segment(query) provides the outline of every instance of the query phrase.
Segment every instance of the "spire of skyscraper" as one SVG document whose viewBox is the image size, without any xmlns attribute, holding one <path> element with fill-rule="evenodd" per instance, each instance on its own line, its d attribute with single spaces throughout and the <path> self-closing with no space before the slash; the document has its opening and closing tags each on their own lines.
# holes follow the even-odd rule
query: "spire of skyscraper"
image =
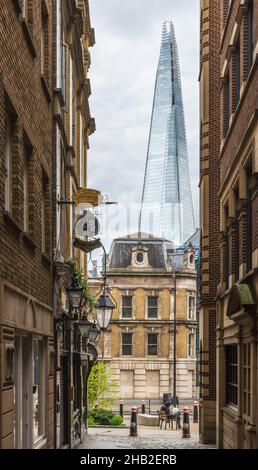
<svg viewBox="0 0 258 470">
<path fill-rule="evenodd" d="M 156 80 L 149 139 L 140 218 L 138 231 L 151 233 L 173 241 L 177 244 L 181 244 L 194 233 L 195 227 L 188 159 L 181 80 L 177 45 L 172 21 L 167 21 L 163 24 L 161 48 Z"/>
</svg>

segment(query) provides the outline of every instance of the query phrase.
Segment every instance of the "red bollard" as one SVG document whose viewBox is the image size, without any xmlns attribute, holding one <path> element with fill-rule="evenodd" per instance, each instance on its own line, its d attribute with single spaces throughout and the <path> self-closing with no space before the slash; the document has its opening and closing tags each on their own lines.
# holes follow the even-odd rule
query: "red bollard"
<svg viewBox="0 0 258 470">
<path fill-rule="evenodd" d="M 123 419 L 123 410 L 124 404 L 123 400 L 120 400 L 120 415 Z"/>
<path fill-rule="evenodd" d="M 198 402 L 196 401 L 194 402 L 193 413 L 193 423 L 198 423 Z"/>
<path fill-rule="evenodd" d="M 183 421 L 182 434 L 182 438 L 190 438 L 190 427 L 189 410 L 189 406 L 188 408 L 187 406 L 183 408 Z"/>
<path fill-rule="evenodd" d="M 142 406 L 141 413 L 144 414 L 145 414 L 146 410 L 146 407 L 144 399 L 142 402 Z"/>
<path fill-rule="evenodd" d="M 135 437 L 138 435 L 137 432 L 137 415 L 138 409 L 135 405 L 131 410 L 131 415 L 130 432 L 130 436 Z"/>
</svg>

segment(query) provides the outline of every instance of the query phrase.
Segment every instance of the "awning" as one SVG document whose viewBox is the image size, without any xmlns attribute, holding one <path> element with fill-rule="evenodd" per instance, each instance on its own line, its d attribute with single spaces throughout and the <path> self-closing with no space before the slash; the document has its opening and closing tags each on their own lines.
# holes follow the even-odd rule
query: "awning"
<svg viewBox="0 0 258 470">
<path fill-rule="evenodd" d="M 239 313 L 243 310 L 256 313 L 255 312 L 256 303 L 253 295 L 249 285 L 247 284 L 235 284 L 230 291 L 227 312 L 227 316 L 230 317 L 235 314 Z"/>
</svg>

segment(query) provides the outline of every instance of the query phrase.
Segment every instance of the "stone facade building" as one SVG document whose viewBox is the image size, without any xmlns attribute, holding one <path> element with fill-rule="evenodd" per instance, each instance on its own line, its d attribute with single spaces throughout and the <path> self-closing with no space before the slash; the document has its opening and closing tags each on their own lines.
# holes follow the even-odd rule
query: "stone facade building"
<svg viewBox="0 0 258 470">
<path fill-rule="evenodd" d="M 217 446 L 224 448 L 258 448 L 257 418 L 258 414 L 257 401 L 257 391 L 258 377 L 257 372 L 258 350 L 257 346 L 258 280 L 257 274 L 258 260 L 258 229 L 257 225 L 258 197 L 257 171 L 258 167 L 257 142 L 258 129 L 257 118 L 258 96 L 257 92 L 258 78 L 257 62 L 258 50 L 258 5 L 251 0 L 238 0 L 230 2 L 202 2 L 209 26 L 214 25 L 219 45 L 209 44 L 210 54 L 216 54 L 220 50 L 220 73 L 210 77 L 210 82 L 204 77 L 202 97 L 207 106 L 207 94 L 203 91 L 214 90 L 216 84 L 220 93 L 209 122 L 211 128 L 217 125 L 220 117 L 220 145 L 218 154 L 210 153 L 211 160 L 217 157 L 220 164 L 219 202 L 215 209 L 220 211 L 220 275 L 217 279 L 217 334 L 216 338 L 217 354 L 216 424 L 217 432 Z M 203 429 L 207 428 L 209 420 L 203 417 Z M 213 342 L 210 354 L 215 352 L 215 346 Z M 216 9 L 214 3 L 219 3 L 219 12 Z M 209 31 L 210 37 L 214 40 L 215 35 Z M 203 21 L 203 31 L 207 27 Z M 218 24 L 218 12 L 221 16 Z M 209 356 L 207 362 L 209 368 Z"/>
<path fill-rule="evenodd" d="M 52 2 L 48 0 L 24 1 L 2 0 L 0 11 L 0 234 L 0 354 L 0 448 L 54 448 L 54 337 L 52 304 L 53 298 L 52 273 L 52 203 L 51 196 L 53 185 L 52 131 L 53 121 L 51 101 L 52 67 Z"/>
<path fill-rule="evenodd" d="M 133 235 L 113 241 L 108 258 L 107 267 L 107 281 L 117 305 L 110 324 L 111 332 L 104 335 L 104 343 L 100 344 L 99 356 L 110 362 L 112 378 L 118 383 L 118 395 L 123 399 L 162 399 L 164 393 L 173 393 L 173 344 L 175 293 L 176 286 L 176 325 L 177 337 L 176 349 L 177 361 L 176 371 L 177 381 L 177 394 L 178 398 L 196 398 L 196 350 L 195 341 L 197 325 L 196 318 L 196 273 L 193 247 L 188 247 L 183 254 L 176 254 L 171 242 L 141 234 L 141 236 Z M 100 289 L 101 280 L 89 279 L 89 286 L 97 293 Z"/>
</svg>

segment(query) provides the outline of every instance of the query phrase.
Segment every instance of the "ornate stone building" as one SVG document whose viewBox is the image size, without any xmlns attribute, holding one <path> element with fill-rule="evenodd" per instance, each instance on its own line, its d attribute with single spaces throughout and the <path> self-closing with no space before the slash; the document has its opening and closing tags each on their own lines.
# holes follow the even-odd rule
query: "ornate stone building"
<svg viewBox="0 0 258 470">
<path fill-rule="evenodd" d="M 176 348 L 177 364 L 176 368 L 177 384 L 177 397 L 182 398 L 196 398 L 196 350 L 195 341 L 197 325 L 196 318 L 196 274 L 193 247 L 186 247 L 184 254 L 176 254 L 171 242 L 143 235 L 133 235 L 113 241 L 108 258 L 107 267 L 107 281 L 117 305 L 110 324 L 111 332 L 104 335 L 104 343 L 100 345 L 99 356 L 110 362 L 112 377 L 118 382 L 119 396 L 123 399 L 161 399 L 164 393 L 173 393 L 173 342 L 175 298 L 176 292 Z M 100 281 L 96 279 L 89 279 L 90 286 L 97 293 L 100 289 Z"/>
<path fill-rule="evenodd" d="M 214 93 L 215 85 L 219 85 L 219 94 L 209 116 L 209 129 L 218 128 L 218 119 L 220 119 L 220 140 L 219 152 L 211 152 L 207 162 L 216 158 L 220 165 L 220 178 L 218 195 L 220 200 L 216 204 L 216 209 L 220 214 L 220 277 L 213 271 L 208 283 L 208 289 L 217 282 L 217 330 L 216 341 L 217 367 L 216 412 L 217 446 L 224 448 L 258 448 L 257 418 L 258 414 L 257 401 L 257 391 L 258 377 L 257 372 L 258 350 L 257 346 L 258 318 L 258 279 L 257 275 L 258 259 L 258 229 L 257 225 L 258 203 L 258 168 L 257 141 L 258 131 L 257 116 L 258 96 L 257 92 L 258 78 L 257 62 L 258 52 L 258 5 L 252 0 L 236 0 L 229 2 L 202 2 L 203 12 L 203 35 L 207 29 L 207 39 L 204 43 L 204 50 L 214 58 L 220 50 L 219 76 L 217 62 L 213 63 L 213 71 L 216 63 L 216 72 L 211 76 L 204 76 L 201 89 L 204 102 L 208 105 L 208 93 Z M 215 349 L 215 345 L 212 339 L 208 356 L 204 358 L 203 367 L 212 368 Z M 202 429 L 209 428 L 209 417 L 203 416 Z M 209 202 L 207 207 L 213 215 L 215 207 Z M 218 184 L 211 174 L 210 181 L 213 185 Z M 202 216 L 205 221 L 205 204 L 202 209 Z M 207 137 L 208 141 L 213 142 L 208 130 Z M 204 191 L 204 199 L 209 200 Z M 214 27 L 212 34 L 209 28 Z"/>
</svg>

